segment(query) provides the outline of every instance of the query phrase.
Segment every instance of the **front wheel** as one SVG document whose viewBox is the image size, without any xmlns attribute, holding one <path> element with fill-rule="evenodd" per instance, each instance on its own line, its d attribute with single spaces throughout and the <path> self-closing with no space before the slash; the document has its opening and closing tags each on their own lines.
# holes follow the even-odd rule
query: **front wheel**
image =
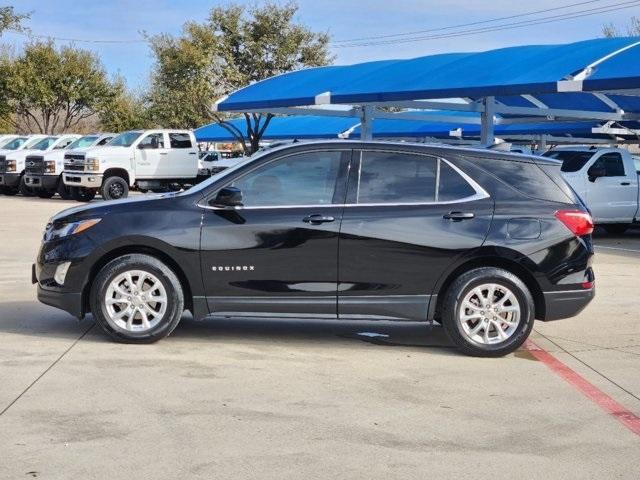
<svg viewBox="0 0 640 480">
<path fill-rule="evenodd" d="M 533 327 L 535 312 L 534 301 L 528 288 L 517 276 L 503 269 L 492 267 L 484 267 L 472 270 L 463 274 L 453 282 L 446 292 L 443 302 L 441 319 L 446 332 L 459 350 L 468 355 L 486 357 L 498 357 L 513 352 L 522 345 L 529 335 Z"/>
<path fill-rule="evenodd" d="M 18 189 L 18 190 L 21 195 L 26 197 L 30 197 L 34 196 L 34 192 L 26 183 L 24 176 L 20 178 Z"/>
<path fill-rule="evenodd" d="M 108 200 L 116 200 L 128 197 L 129 186 L 126 180 L 120 177 L 116 176 L 112 176 L 104 179 L 100 192 L 103 199 Z"/>
<path fill-rule="evenodd" d="M 174 272 L 162 262 L 154 257 L 142 254 L 129 254 L 115 259 L 102 268 L 94 281 L 90 296 L 91 310 L 96 321 L 107 334 L 119 342 L 132 343 L 151 343 L 167 336 L 173 331 L 179 322 L 184 309 L 184 298 L 180 282 Z"/>
<path fill-rule="evenodd" d="M 36 194 L 39 198 L 48 199 L 52 198 L 55 194 L 55 191 L 45 190 L 40 189 L 35 191 Z"/>
<path fill-rule="evenodd" d="M 82 202 L 89 202 L 94 199 L 96 195 L 96 191 L 92 189 L 89 189 L 81 187 L 71 187 L 71 196 L 74 200 Z"/>
<path fill-rule="evenodd" d="M 62 177 L 60 177 L 57 184 L 56 193 L 64 200 L 69 200 L 73 199 L 72 195 L 72 191 L 71 188 L 65 185 L 63 180 Z"/>
</svg>

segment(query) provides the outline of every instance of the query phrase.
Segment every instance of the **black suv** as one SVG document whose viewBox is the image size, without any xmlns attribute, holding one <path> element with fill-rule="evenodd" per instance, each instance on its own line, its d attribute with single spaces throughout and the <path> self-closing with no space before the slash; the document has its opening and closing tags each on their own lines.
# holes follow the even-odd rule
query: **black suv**
<svg viewBox="0 0 640 480">
<path fill-rule="evenodd" d="M 399 143 L 334 141 L 300 144 L 264 151 L 183 193 L 108 202 L 66 210 L 50 219 L 33 273 L 40 301 L 82 317 L 90 311 L 103 329 L 116 340 L 139 343 L 155 341 L 172 333 L 186 308 L 198 320 L 206 315 L 428 321 L 441 322 L 453 342 L 465 353 L 483 356 L 501 356 L 519 347 L 529 335 L 534 319 L 551 320 L 577 315 L 594 296 L 592 224 L 588 210 L 561 177 L 558 161 L 482 150 Z"/>
</svg>

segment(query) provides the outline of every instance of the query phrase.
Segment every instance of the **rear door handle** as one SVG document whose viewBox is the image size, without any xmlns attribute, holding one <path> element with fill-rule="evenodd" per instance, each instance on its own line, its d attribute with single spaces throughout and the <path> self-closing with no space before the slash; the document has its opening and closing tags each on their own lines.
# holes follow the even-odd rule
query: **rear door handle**
<svg viewBox="0 0 640 480">
<path fill-rule="evenodd" d="M 620 185 L 624 186 L 628 186 L 632 183 L 628 182 L 621 182 Z"/>
<path fill-rule="evenodd" d="M 449 213 L 444 215 L 443 214 L 443 218 L 449 220 L 456 221 L 460 221 L 468 219 L 473 219 L 475 216 L 475 214 L 470 212 L 462 212 L 454 211 Z"/>
<path fill-rule="evenodd" d="M 317 225 L 324 223 L 332 222 L 335 221 L 335 218 L 331 216 L 326 216 L 319 214 L 313 214 L 303 218 L 303 222 L 312 224 Z"/>
</svg>

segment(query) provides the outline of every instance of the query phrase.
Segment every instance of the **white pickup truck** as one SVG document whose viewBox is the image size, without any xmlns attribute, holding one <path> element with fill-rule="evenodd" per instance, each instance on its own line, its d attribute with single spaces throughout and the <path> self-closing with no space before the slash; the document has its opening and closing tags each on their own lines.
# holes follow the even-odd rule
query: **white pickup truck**
<svg viewBox="0 0 640 480">
<path fill-rule="evenodd" d="M 74 198 L 83 201 L 90 201 L 98 192 L 106 200 L 113 200 L 127 197 L 130 188 L 135 187 L 143 191 L 165 191 L 195 184 L 204 179 L 198 175 L 199 166 L 196 140 L 192 132 L 185 130 L 147 130 L 123 132 L 110 141 L 108 146 L 91 148 L 81 151 L 69 151 L 66 156 L 63 176 L 65 185 L 74 188 Z"/>
<path fill-rule="evenodd" d="M 75 140 L 81 135 L 69 134 L 61 135 L 35 135 L 31 137 L 18 148 L 14 150 L 0 150 L 0 186 L 3 190 L 3 194 L 14 195 L 18 192 L 26 196 L 31 196 L 33 193 L 26 183 L 24 177 L 26 164 L 29 156 L 41 156 L 44 152 L 48 152 L 56 149 L 63 149 Z"/>
<path fill-rule="evenodd" d="M 51 198 L 57 193 L 62 198 L 67 200 L 73 198 L 72 192 L 64 183 L 62 176 L 64 166 L 64 162 L 69 150 L 80 150 L 98 146 L 104 146 L 117 134 L 109 133 L 86 135 L 77 139 L 63 149 L 56 149 L 37 155 L 31 155 L 27 157 L 24 179 L 26 184 L 39 198 Z"/>
<path fill-rule="evenodd" d="M 561 171 L 564 178 L 578 194 L 590 210 L 596 224 L 601 225 L 608 233 L 622 234 L 630 225 L 639 221 L 640 184 L 636 164 L 634 158 L 627 150 L 620 148 L 568 147 L 556 147 L 545 153 L 544 157 L 556 159 L 562 162 Z"/>
</svg>

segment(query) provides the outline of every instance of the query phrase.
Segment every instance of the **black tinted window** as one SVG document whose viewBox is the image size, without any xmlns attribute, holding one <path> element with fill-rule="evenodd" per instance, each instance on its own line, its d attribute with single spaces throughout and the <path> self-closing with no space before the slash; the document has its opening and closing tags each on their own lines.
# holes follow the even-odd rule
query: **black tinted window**
<svg viewBox="0 0 640 480">
<path fill-rule="evenodd" d="M 170 144 L 171 148 L 192 148 L 191 137 L 186 133 L 169 133 Z"/>
<path fill-rule="evenodd" d="M 604 154 L 596 160 L 591 168 L 595 167 L 597 168 L 604 167 L 605 171 L 605 176 L 610 177 L 625 176 L 624 166 L 621 154 L 613 152 Z"/>
<path fill-rule="evenodd" d="M 232 186 L 239 188 L 242 192 L 244 206 L 251 207 L 256 206 L 319 205 L 332 204 L 337 181 L 341 167 L 342 152 L 332 151 L 330 152 L 312 152 L 285 157 L 274 161 L 258 168 L 233 182 Z"/>
<path fill-rule="evenodd" d="M 363 152 L 361 167 L 357 203 L 410 203 L 431 202 L 435 201 L 436 173 L 437 160 L 433 157 L 403 153 L 381 152 Z"/>
<path fill-rule="evenodd" d="M 438 191 L 438 201 L 451 201 L 458 200 L 475 195 L 476 193 L 469 183 L 453 168 L 445 161 L 440 160 L 440 165 Z"/>
<path fill-rule="evenodd" d="M 593 152 L 589 151 L 575 151 L 561 150 L 555 151 L 551 150 L 542 155 L 546 157 L 562 161 L 561 171 L 566 172 L 575 172 L 582 169 L 593 155 Z"/>
<path fill-rule="evenodd" d="M 530 197 L 564 203 L 573 202 L 573 198 L 568 196 L 539 166 L 533 163 L 509 160 L 483 158 L 469 156 L 468 159 L 482 168 L 488 173 L 493 175 L 499 179 L 505 184 Z"/>
</svg>

